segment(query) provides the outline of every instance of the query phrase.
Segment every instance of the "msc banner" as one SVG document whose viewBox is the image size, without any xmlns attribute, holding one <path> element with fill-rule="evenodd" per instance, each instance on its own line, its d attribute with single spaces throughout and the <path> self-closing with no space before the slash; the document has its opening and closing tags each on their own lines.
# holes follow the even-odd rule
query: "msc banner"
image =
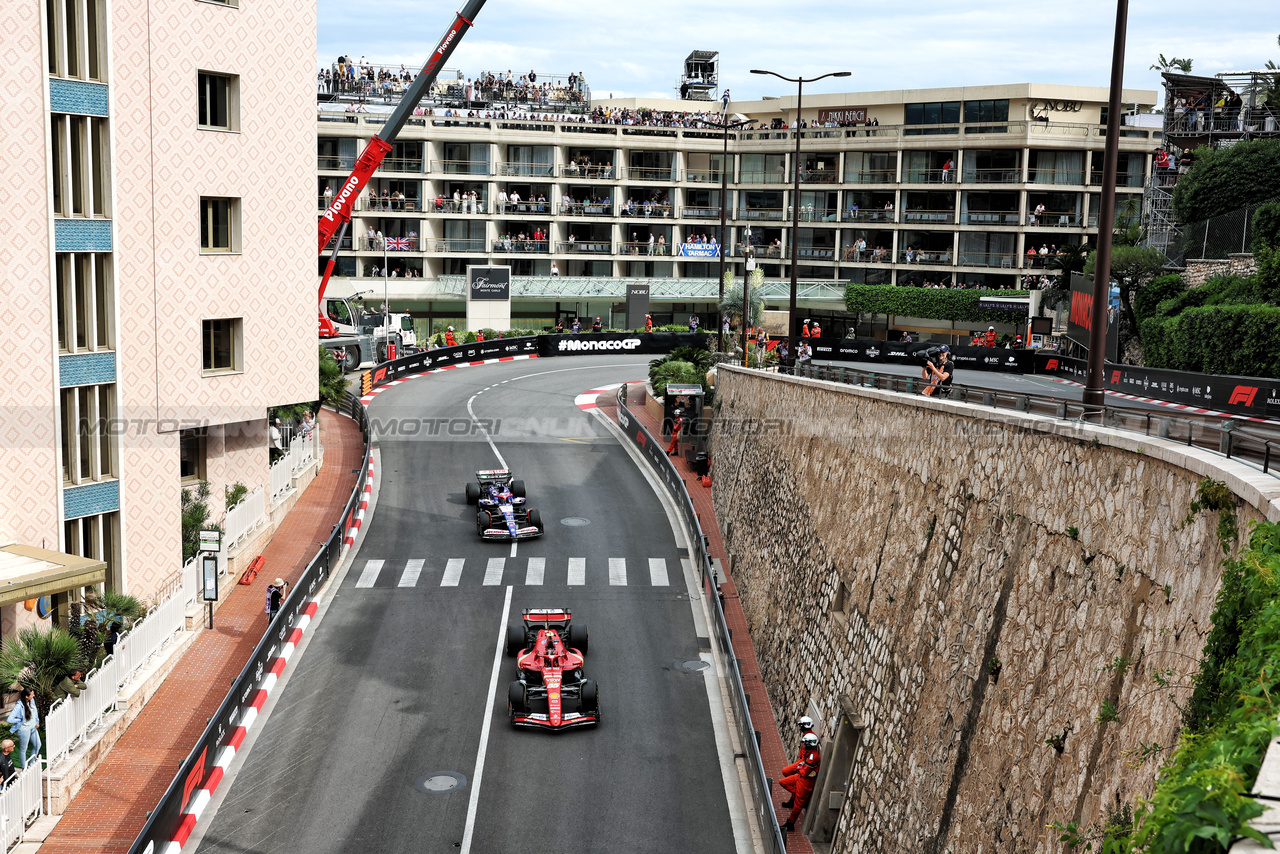
<svg viewBox="0 0 1280 854">
<path fill-rule="evenodd" d="M 814 359 L 837 361 L 922 365 L 925 351 L 937 345 L 926 343 L 885 342 L 875 340 L 822 338 L 809 340 Z M 986 370 L 1031 373 L 1035 365 L 1034 352 L 1023 349 L 1005 349 L 962 346 L 951 346 L 950 351 L 957 370 Z"/>
<path fill-rule="evenodd" d="M 720 244 L 691 243 L 677 243 L 677 255 L 681 257 L 704 258 L 718 258 L 720 255 Z"/>
<path fill-rule="evenodd" d="M 1104 386 L 1106 390 L 1194 407 L 1256 417 L 1280 418 L 1280 381 L 1266 378 L 1210 375 L 1108 363 L 1105 367 Z M 1035 371 L 1068 378 L 1083 383 L 1086 375 L 1086 361 L 1038 353 Z"/>
<path fill-rule="evenodd" d="M 660 354 L 669 352 L 676 346 L 690 346 L 702 349 L 708 349 L 708 336 L 704 333 L 656 333 L 605 333 L 546 335 L 539 336 L 540 351 L 539 355 L 543 357 L 600 353 Z"/>
</svg>

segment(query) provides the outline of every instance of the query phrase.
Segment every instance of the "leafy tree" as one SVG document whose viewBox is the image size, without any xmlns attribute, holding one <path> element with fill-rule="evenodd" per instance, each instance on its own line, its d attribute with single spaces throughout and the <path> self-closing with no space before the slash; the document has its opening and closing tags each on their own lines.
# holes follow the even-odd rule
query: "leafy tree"
<svg viewBox="0 0 1280 854">
<path fill-rule="evenodd" d="M 1168 59 L 1161 53 L 1159 56 L 1157 63 L 1151 65 L 1149 69 L 1164 72 L 1172 72 L 1174 71 L 1186 74 L 1190 74 L 1194 60 L 1189 58 L 1184 59 L 1180 58 L 1172 57 Z"/>
<path fill-rule="evenodd" d="M 662 365 L 672 362 L 685 362 L 693 365 L 705 373 L 712 366 L 712 355 L 709 350 L 695 346 L 683 345 L 674 348 L 668 353 L 659 358 L 649 361 L 649 375 L 652 382 L 656 370 Z"/>
<path fill-rule="evenodd" d="M 340 406 L 347 389 L 349 382 L 344 376 L 341 367 L 333 356 L 331 352 L 321 347 L 319 355 L 319 401 L 321 405 Z"/>
<path fill-rule="evenodd" d="M 704 392 L 708 391 L 706 380 L 706 371 L 688 362 L 672 361 L 660 365 L 652 374 L 652 383 L 656 397 L 665 395 L 667 385 L 671 383 L 692 385 L 696 384 L 702 387 Z"/>
<path fill-rule="evenodd" d="M 181 489 L 182 546 L 184 563 L 194 557 L 198 550 L 199 542 L 199 530 L 204 529 L 213 529 L 222 530 L 221 526 L 212 523 L 208 503 L 210 488 L 208 481 L 200 481 L 195 486 Z"/>
<path fill-rule="evenodd" d="M 1121 245 L 1115 245 L 1112 250 L 1110 277 L 1118 286 L 1122 317 L 1120 327 L 1120 348 L 1122 353 L 1137 336 L 1138 324 L 1133 305 L 1134 294 L 1158 276 L 1165 267 L 1167 260 L 1161 251 L 1150 247 Z M 1096 251 L 1090 253 L 1084 272 L 1085 276 L 1092 276 L 1096 265 Z"/>
<path fill-rule="evenodd" d="M 1255 251 L 1265 247 L 1275 248 L 1280 247 L 1280 203 L 1273 202 L 1259 206 L 1254 212 L 1252 220 L 1252 228 L 1254 236 L 1252 247 Z"/>
<path fill-rule="evenodd" d="M 1135 315 L 1139 322 L 1157 314 L 1157 307 L 1163 302 L 1173 299 L 1186 292 L 1187 288 L 1181 276 L 1176 274 L 1158 276 L 1146 287 L 1138 291 L 1134 296 L 1134 307 Z"/>
<path fill-rule="evenodd" d="M 725 294 L 719 305 L 720 315 L 736 318 L 741 325 L 743 314 L 742 287 L 737 283 L 732 271 L 725 271 Z M 750 327 L 758 327 L 763 318 L 763 307 L 764 303 L 761 288 L 763 280 L 763 271 L 758 269 L 752 271 L 748 277 L 748 289 L 751 306 L 750 313 L 750 320 L 746 325 Z"/>
<path fill-rule="evenodd" d="M 1178 221 L 1185 224 L 1199 222 L 1243 207 L 1268 201 L 1280 196 L 1280 138 L 1242 140 L 1230 148 L 1218 150 L 1202 147 L 1193 151 L 1193 164 L 1189 172 L 1180 178 L 1174 190 L 1173 211 Z"/>
<path fill-rule="evenodd" d="M 1088 258 L 1088 249 L 1086 245 L 1065 245 L 1060 247 L 1057 255 L 1050 258 L 1046 265 L 1047 269 L 1060 271 L 1060 275 L 1042 292 L 1042 308 L 1053 309 L 1070 298 L 1070 279 L 1072 273 L 1082 273 Z"/>
<path fill-rule="evenodd" d="M 54 687 L 73 669 L 86 667 L 82 659 L 79 640 L 64 629 L 54 626 L 45 631 L 33 626 L 20 630 L 17 637 L 6 641 L 0 652 L 0 680 L 5 686 L 16 685 L 34 690 L 36 702 L 42 721 L 47 720 L 48 711 L 53 702 Z"/>
</svg>

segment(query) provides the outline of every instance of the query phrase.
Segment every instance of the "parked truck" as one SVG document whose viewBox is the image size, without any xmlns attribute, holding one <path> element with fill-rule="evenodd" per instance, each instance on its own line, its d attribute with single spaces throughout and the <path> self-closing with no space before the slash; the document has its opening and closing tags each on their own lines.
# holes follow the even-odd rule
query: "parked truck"
<svg viewBox="0 0 1280 854">
<path fill-rule="evenodd" d="M 320 337 L 320 344 L 333 353 L 346 372 L 356 371 L 364 362 L 385 362 L 390 354 L 387 345 L 388 339 L 394 347 L 396 355 L 406 355 L 417 351 L 418 344 L 411 315 L 393 312 L 388 319 L 381 311 L 369 312 L 357 301 L 363 294 L 357 293 L 351 298 L 328 296 L 323 299 L 323 314 L 329 321 L 333 334 L 326 336 L 322 325 Z"/>
</svg>

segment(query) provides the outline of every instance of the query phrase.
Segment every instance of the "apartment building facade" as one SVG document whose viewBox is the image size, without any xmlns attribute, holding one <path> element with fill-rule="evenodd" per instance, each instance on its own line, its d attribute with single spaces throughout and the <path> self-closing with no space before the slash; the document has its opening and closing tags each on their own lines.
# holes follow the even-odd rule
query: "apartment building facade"
<svg viewBox="0 0 1280 854">
<path fill-rule="evenodd" d="M 267 407 L 316 398 L 314 281 L 309 274 L 315 225 L 307 204 L 313 186 L 307 155 L 316 145 L 309 98 L 315 47 L 315 3 L 282 7 L 253 0 L 22 0 L 7 7 L 4 25 L 11 75 L 0 138 L 13 163 L 12 237 L 3 246 L 5 278 L 0 314 L 15 346 L 0 419 L 0 539 L 8 550 L 44 549 L 45 564 L 0 559 L 3 633 L 39 619 L 11 595 L 54 592 L 40 574 L 56 575 L 57 554 L 84 558 L 93 568 L 75 576 L 62 573 L 63 594 L 93 582 L 146 599 L 164 591 L 182 567 L 180 489 L 208 480 L 212 518 L 222 515 L 224 487 L 239 481 L 251 489 L 268 481 Z"/>
<path fill-rule="evenodd" d="M 795 97 L 729 103 L 730 120 L 751 119 L 764 129 L 731 130 L 602 124 L 494 104 L 469 104 L 459 117 L 431 104 L 403 130 L 393 151 L 358 204 L 350 240 L 339 262 L 337 288 L 382 290 L 387 267 L 395 277 L 386 288 L 401 306 L 447 314 L 461 293 L 461 278 L 470 264 L 510 264 L 516 280 L 516 315 L 542 316 L 551 302 L 576 291 L 619 302 L 627 280 L 647 278 L 690 312 L 714 304 L 721 250 L 739 276 L 751 256 L 770 280 L 787 278 L 793 252 L 798 256 L 798 274 L 818 295 L 809 305 L 839 308 L 842 283 L 1016 285 L 1026 273 L 1044 273 L 1044 249 L 1085 243 L 1098 229 L 1107 90 L 1099 88 L 1018 84 L 809 96 L 804 99 L 799 159 L 793 130 L 767 126 L 797 121 Z M 375 103 L 354 114 L 341 102 L 322 106 L 318 118 L 317 207 L 323 208 L 382 119 Z M 1117 210 L 1136 214 L 1161 130 L 1129 123 L 1121 130 Z M 675 111 L 706 109 L 706 103 L 617 99 L 594 104 L 605 109 Z M 1125 91 L 1125 106 L 1142 113 L 1155 103 L 1155 91 Z M 687 247 L 687 242 L 715 239 L 717 249 Z M 720 232 L 723 177 L 727 228 Z M 852 127 L 820 126 L 841 119 L 857 121 Z M 799 194 L 792 189 L 796 166 L 800 169 Z M 799 205 L 800 223 L 792 230 L 793 208 Z"/>
</svg>

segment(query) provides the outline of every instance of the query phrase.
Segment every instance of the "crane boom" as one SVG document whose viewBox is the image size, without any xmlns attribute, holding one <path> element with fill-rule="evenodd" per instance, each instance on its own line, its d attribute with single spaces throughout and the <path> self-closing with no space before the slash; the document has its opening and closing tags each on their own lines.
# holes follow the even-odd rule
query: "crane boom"
<svg viewBox="0 0 1280 854">
<path fill-rule="evenodd" d="M 474 19 L 484 5 L 485 0 L 469 0 L 443 37 L 378 134 L 373 136 L 356 162 L 350 175 L 336 194 L 333 201 L 319 218 L 319 248 L 321 254 L 337 232 L 350 218 L 356 200 L 385 158 L 398 134 L 461 39 L 473 24 Z M 321 284 L 319 297 L 322 302 L 328 279 L 327 274 Z"/>
</svg>

